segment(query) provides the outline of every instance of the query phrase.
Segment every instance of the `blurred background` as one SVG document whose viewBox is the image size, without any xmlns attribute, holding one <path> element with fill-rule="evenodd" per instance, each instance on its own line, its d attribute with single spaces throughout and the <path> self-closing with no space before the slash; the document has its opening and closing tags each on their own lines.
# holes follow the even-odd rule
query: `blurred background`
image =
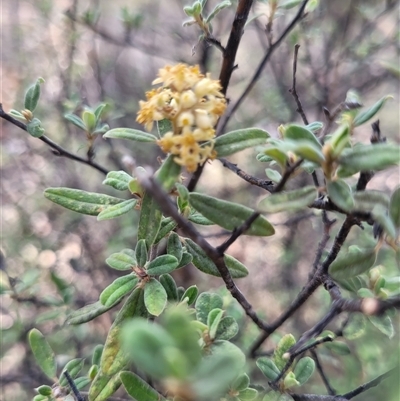
<svg viewBox="0 0 400 401">
<path fill-rule="evenodd" d="M 27 346 L 26 334 L 34 326 L 44 333 L 57 353 L 60 366 L 73 357 L 90 357 L 94 344 L 103 343 L 113 317 L 113 310 L 83 326 L 65 326 L 67 314 L 98 299 L 98 294 L 119 275 L 104 263 L 110 253 L 135 247 L 137 216 L 134 211 L 126 217 L 104 222 L 63 209 L 42 197 L 44 188 L 62 186 L 109 194 L 120 197 L 125 195 L 103 185 L 104 175 L 90 167 L 53 154 L 45 144 L 1 119 L 1 218 L 2 252 L 0 278 L 3 295 L 0 299 L 2 401 L 23 401 L 33 399 L 35 387 L 48 382 L 36 366 Z M 110 126 L 143 129 L 135 121 L 139 102 L 150 88 L 159 68 L 179 62 L 198 65 L 217 80 L 223 59 L 218 49 L 198 40 L 200 32 L 197 26 L 183 27 L 185 1 L 61 0 L 2 0 L 1 101 L 5 111 L 22 109 L 25 90 L 41 76 L 45 81 L 36 115 L 41 120 L 47 136 L 73 153 L 86 157 L 88 145 L 85 133 L 63 118 L 66 113 L 80 114 L 84 107 L 107 103 L 105 120 Z M 302 122 L 291 94 L 294 44 L 300 44 L 297 77 L 297 90 L 309 121 L 324 121 L 323 106 L 331 110 L 345 99 L 349 89 L 357 92 L 362 103 L 368 107 L 387 94 L 395 96 L 378 114 L 382 135 L 399 143 L 399 2 L 393 1 L 359 0 L 322 0 L 316 9 L 302 20 L 275 52 L 254 89 L 230 121 L 226 131 L 251 126 L 260 127 L 275 135 L 280 124 Z M 266 238 L 241 237 L 230 249 L 230 253 L 246 264 L 251 274 L 237 283 L 260 314 L 269 321 L 275 318 L 290 304 L 307 279 L 322 230 L 320 212 L 307 210 L 299 214 L 277 214 L 269 217 L 276 228 L 276 236 Z M 352 355 L 336 356 L 327 348 L 319 348 L 319 355 L 334 388 L 342 394 L 390 369 L 399 358 L 398 333 L 390 340 L 371 324 L 362 338 L 348 342 Z M 236 60 L 238 67 L 233 74 L 226 96 L 233 102 L 240 96 L 269 46 L 271 37 L 278 38 L 298 9 L 281 10 L 276 14 L 271 31 L 267 34 L 269 2 L 255 1 L 249 18 L 257 17 L 246 26 Z M 199 191 L 254 207 L 266 193 L 242 180 L 216 160 L 207 164 L 198 186 Z M 100 135 L 95 142 L 95 161 L 108 170 L 126 170 L 132 157 L 138 165 L 157 167 L 160 151 L 151 145 L 104 139 Z M 273 348 L 280 336 L 290 331 L 297 337 L 327 312 L 330 300 L 325 290 L 319 289 L 303 308 L 264 345 L 266 351 Z M 209 278 L 191 267 L 175 273 L 176 280 L 182 287 L 197 284 L 202 291 L 221 287 L 221 280 Z M 223 10 L 213 22 L 213 36 L 226 45 L 238 1 L 232 1 L 232 6 Z M 266 165 L 256 160 L 256 149 L 239 153 L 229 159 L 248 173 L 264 179 Z M 367 188 L 391 192 L 399 183 L 399 169 L 393 169 L 375 175 Z M 239 308 L 232 303 L 232 311 L 242 324 L 237 343 L 247 350 L 259 331 L 244 318 Z M 398 264 L 392 251 L 383 249 L 377 263 L 387 278 L 398 276 Z M 373 244 L 372 227 L 366 226 L 364 231 L 354 226 L 347 244 Z M 363 394 L 358 400 L 372 401 L 385 394 L 394 394 L 397 385 L 388 380 L 375 390 Z M 372 132 L 370 125 L 366 124 L 355 130 L 355 140 L 367 143 Z M 318 393 L 326 391 L 316 374 L 305 390 Z M 218 231 L 210 229 L 203 232 L 214 245 L 224 240 Z M 312 183 L 309 175 L 301 174 L 289 185 L 293 187 Z M 336 330 L 344 319 L 340 319 L 328 328 Z M 207 6 L 211 11 L 217 2 L 209 0 Z M 340 227 L 341 215 L 331 234 Z"/>
</svg>

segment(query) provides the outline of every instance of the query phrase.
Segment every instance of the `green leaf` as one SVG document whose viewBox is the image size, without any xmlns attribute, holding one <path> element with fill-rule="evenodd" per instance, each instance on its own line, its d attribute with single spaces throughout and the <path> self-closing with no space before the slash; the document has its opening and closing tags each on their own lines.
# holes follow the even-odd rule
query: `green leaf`
<svg viewBox="0 0 400 401">
<path fill-rule="evenodd" d="M 352 277 L 357 276 L 367 271 L 374 265 L 376 258 L 376 253 L 374 248 L 366 249 L 360 249 L 356 247 L 350 247 L 347 252 L 341 251 L 335 261 L 331 264 L 329 268 L 329 272 L 333 278 L 338 280 L 351 278 Z"/>
<path fill-rule="evenodd" d="M 134 274 L 130 274 L 125 276 L 117 278 L 117 279 L 103 290 L 99 297 L 101 303 L 106 306 L 110 306 L 113 305 L 120 300 L 137 285 L 138 279 Z"/>
<path fill-rule="evenodd" d="M 296 378 L 294 373 L 290 371 L 289 371 L 284 378 L 283 383 L 283 385 L 284 389 L 288 389 L 294 386 L 299 386 L 300 384 L 300 383 Z"/>
<path fill-rule="evenodd" d="M 162 255 L 157 257 L 153 260 L 147 265 L 147 275 L 154 276 L 169 273 L 176 269 L 179 263 L 176 257 L 169 255 Z"/>
<path fill-rule="evenodd" d="M 286 364 L 287 360 L 284 356 L 292 346 L 296 344 L 296 342 L 295 337 L 291 334 L 287 334 L 282 337 L 277 346 L 274 352 L 274 354 L 273 358 L 274 362 L 278 368 L 278 369 L 282 370 Z"/>
<path fill-rule="evenodd" d="M 187 305 L 191 305 L 195 302 L 199 291 L 196 285 L 193 285 L 188 288 L 187 288 L 180 301 L 183 302 L 186 300 L 187 304 Z"/>
<path fill-rule="evenodd" d="M 392 220 L 396 228 L 400 228 L 400 186 L 399 185 L 394 191 L 391 196 L 390 200 L 389 213 Z"/>
<path fill-rule="evenodd" d="M 149 282 L 145 284 L 144 291 L 144 301 L 147 309 L 149 313 L 155 316 L 159 316 L 165 308 L 167 301 L 167 294 L 164 288 L 160 282 L 153 278 L 151 278 Z"/>
<path fill-rule="evenodd" d="M 360 337 L 365 333 L 366 327 L 366 320 L 365 316 L 361 313 L 355 313 L 351 315 L 350 321 L 345 327 L 343 330 L 343 336 L 348 340 L 352 340 L 356 339 Z"/>
<path fill-rule="evenodd" d="M 145 239 L 142 239 L 137 242 L 135 250 L 135 255 L 138 267 L 144 267 L 147 262 L 148 258 L 148 250 Z"/>
<path fill-rule="evenodd" d="M 68 382 L 63 372 L 68 371 L 68 372 L 72 379 L 75 379 L 78 375 L 82 369 L 84 364 L 84 359 L 80 358 L 78 358 L 70 361 L 65 365 L 61 372 L 62 372 L 59 382 L 61 386 L 67 386 Z"/>
<path fill-rule="evenodd" d="M 282 176 L 281 175 L 278 171 L 268 168 L 264 170 L 266 171 L 265 172 L 267 176 L 267 177 L 276 183 L 277 183 L 281 180 Z"/>
<path fill-rule="evenodd" d="M 187 252 L 183 252 L 181 260 L 177 268 L 178 269 L 187 265 L 192 262 L 193 258 L 191 254 Z"/>
<path fill-rule="evenodd" d="M 318 121 L 311 123 L 306 126 L 305 128 L 314 133 L 315 132 L 323 128 L 323 123 Z"/>
<path fill-rule="evenodd" d="M 158 206 L 157 202 L 153 199 L 149 193 L 145 193 L 144 197 L 143 197 L 138 230 L 138 239 L 145 239 L 148 250 L 152 246 L 155 241 L 157 237 L 158 232 L 160 228 L 162 218 L 162 214 Z"/>
<path fill-rule="evenodd" d="M 284 192 L 273 194 L 264 199 L 260 202 L 258 207 L 262 212 L 273 213 L 285 211 L 292 211 L 299 210 L 303 209 L 308 206 L 316 199 L 317 195 L 317 189 L 313 186 L 307 186 L 300 189 Z"/>
<path fill-rule="evenodd" d="M 125 214 L 132 210 L 136 205 L 138 200 L 134 199 L 130 199 L 117 204 L 106 207 L 103 211 L 98 214 L 97 219 L 99 221 L 101 221 L 115 218 Z"/>
<path fill-rule="evenodd" d="M 166 236 L 173 230 L 176 228 L 177 224 L 173 218 L 169 217 L 167 218 L 163 218 L 161 222 L 160 228 L 155 240 L 154 243 L 157 244 Z"/>
<path fill-rule="evenodd" d="M 254 212 L 253 210 L 247 207 L 234 203 L 214 198 L 207 195 L 196 193 L 191 193 L 189 196 L 190 204 L 193 207 L 204 216 L 215 223 L 228 230 L 232 231 L 244 223 Z M 266 219 L 261 216 L 259 216 L 245 233 L 246 235 L 269 236 L 274 234 L 274 229 L 270 223 Z"/>
<path fill-rule="evenodd" d="M 325 160 L 325 157 L 322 152 L 319 146 L 315 145 L 313 141 L 302 139 L 304 140 L 289 140 L 287 139 L 281 143 L 281 150 L 285 150 L 287 152 L 292 152 L 304 159 L 318 164 L 322 164 Z"/>
<path fill-rule="evenodd" d="M 235 337 L 239 330 L 239 327 L 236 321 L 233 317 L 229 316 L 223 318 L 222 319 L 219 324 L 216 334 L 215 338 L 221 340 L 229 340 L 234 337 Z"/>
<path fill-rule="evenodd" d="M 42 137 L 45 131 L 43 127 L 41 126 L 41 122 L 39 119 L 35 118 L 32 119 L 32 120 L 28 122 L 26 126 L 27 130 L 28 133 L 33 137 L 37 138 Z"/>
<path fill-rule="evenodd" d="M 46 376 L 53 380 L 56 378 L 56 362 L 54 353 L 47 341 L 40 331 L 34 328 L 29 332 L 28 336 L 29 344 L 35 359 L 40 368 Z"/>
<path fill-rule="evenodd" d="M 379 144 L 367 145 L 361 145 L 354 148 L 344 150 L 338 160 L 339 164 L 347 168 L 355 169 L 358 171 L 382 170 L 399 163 L 400 159 L 400 148 L 394 144 L 384 143 L 377 143 Z"/>
<path fill-rule="evenodd" d="M 171 275 L 167 274 L 164 274 L 159 277 L 160 284 L 161 283 L 165 290 L 167 294 L 167 297 L 168 301 L 177 302 L 178 300 L 178 292 L 177 287 L 175 281 Z"/>
<path fill-rule="evenodd" d="M 317 149 L 321 149 L 322 147 L 319 141 L 312 131 L 302 126 L 294 124 L 289 125 L 285 126 L 283 132 L 283 136 L 285 139 L 289 139 L 293 141 L 298 141 L 302 142 L 304 141 L 312 143 Z"/>
<path fill-rule="evenodd" d="M 92 360 L 92 365 L 100 365 L 101 357 L 104 347 L 105 346 L 101 344 L 97 344 L 99 345 L 96 345 L 93 351 Z"/>
<path fill-rule="evenodd" d="M 76 325 L 82 324 L 92 320 L 98 316 L 106 312 L 116 305 L 120 300 L 119 300 L 113 305 L 105 306 L 99 301 L 92 304 L 87 305 L 73 312 L 67 316 L 66 322 L 67 324 Z"/>
<path fill-rule="evenodd" d="M 391 318 L 387 315 L 383 316 L 368 316 L 369 321 L 382 333 L 388 337 L 389 339 L 393 338 L 395 332 Z"/>
<path fill-rule="evenodd" d="M 217 153 L 217 157 L 225 157 L 233 154 L 247 148 L 257 146 L 265 143 L 266 139 L 270 137 L 269 133 L 261 129 L 255 128 L 249 128 L 233 131 L 228 133 L 220 136 L 216 138 L 215 143 L 214 149 Z"/>
<path fill-rule="evenodd" d="M 128 190 L 128 186 L 130 181 L 134 178 L 133 177 L 123 171 L 112 171 L 107 174 L 106 179 L 102 182 L 104 185 L 108 185 L 112 187 L 117 190 L 123 191 Z"/>
<path fill-rule="evenodd" d="M 258 395 L 258 391 L 255 389 L 251 388 L 247 388 L 239 392 L 238 398 L 242 401 L 251 401 L 256 399 Z"/>
<path fill-rule="evenodd" d="M 209 334 L 211 341 L 215 338 L 219 324 L 223 316 L 224 312 L 222 309 L 216 308 L 209 312 L 207 319 L 207 325 L 209 328 Z"/>
<path fill-rule="evenodd" d="M 350 186 L 343 180 L 339 179 L 335 181 L 327 181 L 327 189 L 329 197 L 333 203 L 344 211 L 349 212 L 354 209 L 354 202 Z"/>
<path fill-rule="evenodd" d="M 140 142 L 156 142 L 157 138 L 153 135 L 149 133 L 134 129 L 128 128 L 116 128 L 112 129 L 102 136 L 106 138 L 126 139 L 135 141 Z"/>
<path fill-rule="evenodd" d="M 93 111 L 89 110 L 84 110 L 82 113 L 82 121 L 84 122 L 85 126 L 85 131 L 91 133 L 93 132 L 96 127 L 97 121 L 96 122 L 96 117 Z"/>
<path fill-rule="evenodd" d="M 338 355 L 347 355 L 351 354 L 351 351 L 348 345 L 345 343 L 341 341 L 336 340 L 334 341 L 325 343 L 325 346 L 334 353 Z"/>
<path fill-rule="evenodd" d="M 64 115 L 65 119 L 66 119 L 73 124 L 84 131 L 86 130 L 86 127 L 82 119 L 79 117 L 73 114 L 66 114 Z"/>
<path fill-rule="evenodd" d="M 180 261 L 183 253 L 181 241 L 179 235 L 174 232 L 172 232 L 169 237 L 168 239 L 167 246 L 167 253 L 170 255 L 175 256 L 179 263 Z"/>
<path fill-rule="evenodd" d="M 174 162 L 174 155 L 169 155 L 164 161 L 159 169 L 155 175 L 157 180 L 162 186 L 166 191 L 170 191 L 178 180 L 181 172 L 181 166 Z"/>
<path fill-rule="evenodd" d="M 76 189 L 64 188 L 49 188 L 44 191 L 45 197 L 55 203 L 75 212 L 96 216 L 109 206 L 118 204 L 125 201 L 124 200 L 103 194 L 92 193 Z"/>
<path fill-rule="evenodd" d="M 189 215 L 188 220 L 194 223 L 194 224 L 203 225 L 214 225 L 214 223 L 199 213 L 193 213 Z"/>
<path fill-rule="evenodd" d="M 35 389 L 39 394 L 47 397 L 44 399 L 48 400 L 48 398 L 46 398 L 52 394 L 52 389 L 51 387 L 46 385 L 42 385 Z"/>
<path fill-rule="evenodd" d="M 100 371 L 109 376 L 113 376 L 126 366 L 128 359 L 126 354 L 121 347 L 120 339 L 122 327 L 127 320 L 135 316 L 147 316 L 147 312 L 143 300 L 143 290 L 137 287 L 127 299 L 117 315 L 108 333 L 102 354 L 100 364 Z"/>
<path fill-rule="evenodd" d="M 140 401 L 159 401 L 166 399 L 163 397 L 147 383 L 137 375 L 131 372 L 125 371 L 118 373 L 122 383 L 127 393 L 134 399 Z"/>
<path fill-rule="evenodd" d="M 362 112 L 359 113 L 355 118 L 353 123 L 355 127 L 356 127 L 363 124 L 372 118 L 382 107 L 387 100 L 392 98 L 394 97 L 389 95 L 382 98 L 372 106 L 366 110 Z"/>
<path fill-rule="evenodd" d="M 309 357 L 305 357 L 300 359 L 297 363 L 293 372 L 295 375 L 297 381 L 302 385 L 307 382 L 314 372 L 315 370 L 315 363 L 313 359 Z"/>
<path fill-rule="evenodd" d="M 257 367 L 261 370 L 265 377 L 271 381 L 273 381 L 279 376 L 280 372 L 280 371 L 273 361 L 270 358 L 266 357 L 262 357 L 257 359 L 256 363 Z"/>
<path fill-rule="evenodd" d="M 35 396 L 32 401 L 47 401 L 49 400 L 48 396 L 42 395 L 43 394 L 39 394 Z"/>
<path fill-rule="evenodd" d="M 207 274 L 216 276 L 220 278 L 220 274 L 217 267 L 211 259 L 209 259 L 205 252 L 195 243 L 191 239 L 185 238 L 184 241 L 188 251 L 193 257 L 192 263 L 196 267 L 201 271 Z M 233 279 L 234 278 L 240 278 L 244 277 L 248 275 L 248 271 L 246 267 L 234 258 L 228 255 L 224 255 L 224 260 L 227 267 Z"/>
<path fill-rule="evenodd" d="M 286 167 L 287 160 L 288 158 L 286 154 L 280 149 L 276 146 L 268 146 L 263 152 L 265 156 L 270 158 L 277 162 L 282 168 Z M 261 155 L 258 155 L 257 158 L 260 162 L 261 161 L 259 157 Z M 268 161 L 270 160 L 265 160 Z"/>
<path fill-rule="evenodd" d="M 40 95 L 40 85 L 45 82 L 43 78 L 39 77 L 41 78 L 38 78 L 35 84 L 28 89 L 25 95 L 24 104 L 24 108 L 33 112 L 36 108 Z"/>
<path fill-rule="evenodd" d="M 250 380 L 249 376 L 245 373 L 243 373 L 235 380 L 231 387 L 233 391 L 242 391 L 248 388 L 249 384 L 250 384 Z"/>
<path fill-rule="evenodd" d="M 383 206 L 379 204 L 378 204 L 373 208 L 372 213 L 372 215 L 375 221 L 379 223 L 383 228 L 386 233 L 392 238 L 395 239 L 396 237 L 396 229 L 393 223 L 393 222 L 388 215 L 388 213 L 387 209 Z"/>
<path fill-rule="evenodd" d="M 91 379 L 87 377 L 79 377 L 74 380 L 75 385 L 78 390 L 82 390 L 84 388 L 89 384 L 91 383 Z"/>
<path fill-rule="evenodd" d="M 136 261 L 135 252 L 130 249 L 125 249 L 117 253 L 115 253 L 109 256 L 106 260 L 106 262 L 111 268 L 122 271 L 128 270 L 132 270 L 132 267 L 136 266 L 137 262 Z"/>
<path fill-rule="evenodd" d="M 98 105 L 95 110 L 94 113 L 97 121 L 101 119 L 104 109 L 109 105 L 105 103 L 102 103 Z"/>
<path fill-rule="evenodd" d="M 217 294 L 206 292 L 200 294 L 195 303 L 196 315 L 197 320 L 205 324 L 207 324 L 209 314 L 211 310 L 217 309 L 221 309 L 223 305 L 222 298 Z"/>
<path fill-rule="evenodd" d="M 335 158 L 339 156 L 343 150 L 345 148 L 349 145 L 350 141 L 350 131 L 349 127 L 347 123 L 345 123 L 340 125 L 332 135 L 332 137 L 327 142 L 327 146 L 330 146 L 332 150 L 332 156 Z"/>
</svg>

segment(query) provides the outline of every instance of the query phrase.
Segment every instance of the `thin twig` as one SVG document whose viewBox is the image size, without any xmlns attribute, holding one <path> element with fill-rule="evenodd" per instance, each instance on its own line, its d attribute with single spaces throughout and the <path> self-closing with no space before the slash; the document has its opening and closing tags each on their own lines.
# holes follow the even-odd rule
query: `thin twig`
<svg viewBox="0 0 400 401">
<path fill-rule="evenodd" d="M 254 212 L 241 226 L 234 229 L 231 236 L 222 244 L 215 249 L 221 254 L 219 255 L 223 255 L 228 248 L 235 242 L 237 238 L 247 231 L 251 226 L 254 221 L 259 217 L 260 213 L 258 212 Z"/>
<path fill-rule="evenodd" d="M 51 139 L 44 135 L 38 138 L 38 139 L 45 143 L 53 149 L 53 154 L 57 156 L 61 156 L 90 166 L 104 174 L 108 174 L 108 170 L 103 167 L 95 162 L 91 160 L 85 159 L 70 152 L 65 149 L 51 140 Z M 10 115 L 4 112 L 1 102 L 0 104 L 0 117 L 8 121 L 19 128 L 27 132 L 27 126 L 22 122 L 14 118 Z"/>
<path fill-rule="evenodd" d="M 337 393 L 336 392 L 329 382 L 329 381 L 326 374 L 325 373 L 323 368 L 316 351 L 313 349 L 311 349 L 310 352 L 315 362 L 317 370 L 327 390 L 329 395 L 334 395 Z"/>
<path fill-rule="evenodd" d="M 277 184 L 275 188 L 274 193 L 280 192 L 284 187 L 287 181 L 290 177 L 293 172 L 301 165 L 304 160 L 302 159 L 300 159 L 297 161 L 292 165 L 287 168 L 279 183 Z"/>
<path fill-rule="evenodd" d="M 274 185 L 275 185 L 272 181 L 268 180 L 259 179 L 245 172 L 234 164 L 223 158 L 219 158 L 218 160 L 223 164 L 223 166 L 227 168 L 235 173 L 247 182 L 251 184 L 259 187 L 265 189 L 270 192 L 274 192 Z"/>
<path fill-rule="evenodd" d="M 294 48 L 293 70 L 293 75 L 292 88 L 288 90 L 291 93 L 294 98 L 297 105 L 297 109 L 296 110 L 300 115 L 305 125 L 308 125 L 309 123 L 304 111 L 299 97 L 297 93 L 296 86 L 296 79 L 297 67 L 298 53 L 300 46 L 299 44 L 296 44 Z"/>
</svg>

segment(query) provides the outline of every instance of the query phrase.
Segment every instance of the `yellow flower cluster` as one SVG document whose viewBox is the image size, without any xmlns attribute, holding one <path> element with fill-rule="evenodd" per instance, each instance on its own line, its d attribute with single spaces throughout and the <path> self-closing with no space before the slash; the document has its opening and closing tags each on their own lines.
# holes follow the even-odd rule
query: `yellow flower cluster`
<svg viewBox="0 0 400 401">
<path fill-rule="evenodd" d="M 210 79 L 210 74 L 202 75 L 198 66 L 188 66 L 184 63 L 173 66 L 167 66 L 159 70 L 159 77 L 152 83 L 163 85 L 146 93 L 147 101 L 139 101 L 140 109 L 138 113 L 137 121 L 145 126 L 148 131 L 152 129 L 154 121 L 159 121 L 166 118 L 172 122 L 172 131 L 168 132 L 157 142 L 164 152 L 176 155 L 175 162 L 186 167 L 189 172 L 193 172 L 209 158 L 215 158 L 215 153 L 213 151 L 215 132 L 214 128 L 219 118 L 225 110 L 226 104 L 219 81 Z"/>
</svg>

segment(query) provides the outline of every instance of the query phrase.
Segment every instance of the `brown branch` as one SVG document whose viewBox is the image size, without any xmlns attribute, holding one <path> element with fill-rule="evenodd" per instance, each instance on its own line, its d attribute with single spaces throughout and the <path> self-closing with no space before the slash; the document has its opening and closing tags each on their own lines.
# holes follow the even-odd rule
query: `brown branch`
<svg viewBox="0 0 400 401">
<path fill-rule="evenodd" d="M 228 111 L 227 111 L 218 125 L 217 136 L 221 134 L 224 130 L 228 122 L 235 112 L 239 107 L 255 85 L 261 74 L 266 65 L 270 59 L 273 53 L 280 45 L 287 35 L 290 33 L 297 23 L 302 18 L 304 10 L 309 0 L 304 0 L 301 5 L 296 15 L 281 35 L 269 48 L 263 59 L 262 59 L 249 83 L 239 98 Z"/>
<path fill-rule="evenodd" d="M 296 112 L 298 112 L 302 118 L 303 121 L 305 125 L 308 125 L 309 123 L 304 111 L 299 97 L 297 93 L 296 86 L 296 79 L 297 67 L 298 53 L 300 46 L 299 44 L 296 44 L 294 49 L 293 70 L 293 77 L 292 88 L 288 90 L 291 93 L 295 100 L 297 107 Z"/>
<path fill-rule="evenodd" d="M 254 0 L 239 0 L 231 30 L 231 32 L 224 52 L 223 61 L 219 78 L 222 88 L 222 93 L 226 94 L 233 70 L 235 69 L 235 60 L 237 52 L 243 33 L 244 27 L 248 17 L 253 1 Z"/>
<path fill-rule="evenodd" d="M 293 172 L 301 165 L 304 160 L 302 159 L 297 160 L 294 164 L 290 166 L 285 170 L 284 174 L 281 179 L 279 183 L 277 184 L 275 188 L 274 193 L 280 192 L 284 187 L 287 181 L 290 177 Z"/>
<path fill-rule="evenodd" d="M 91 160 L 85 159 L 70 152 L 65 149 L 51 140 L 51 139 L 44 135 L 38 138 L 38 139 L 45 143 L 53 149 L 53 154 L 57 156 L 61 156 L 90 166 L 102 173 L 106 175 L 109 172 L 105 168 Z M 27 132 L 27 126 L 22 122 L 14 118 L 3 110 L 2 104 L 0 102 L 0 117 L 8 121 L 19 128 Z"/>
<path fill-rule="evenodd" d="M 247 182 L 251 184 L 259 187 L 265 189 L 270 192 L 274 192 L 274 184 L 272 181 L 268 180 L 259 179 L 245 172 L 234 164 L 223 158 L 219 158 L 218 160 L 223 164 L 223 166 L 227 168 L 235 173 Z"/>
<path fill-rule="evenodd" d="M 331 385 L 327 377 L 320 361 L 317 353 L 316 350 L 312 349 L 311 348 L 310 352 L 315 362 L 317 370 L 327 390 L 329 395 L 334 395 L 337 393 Z M 330 338 L 332 342 L 331 337 L 327 337 Z"/>
</svg>

